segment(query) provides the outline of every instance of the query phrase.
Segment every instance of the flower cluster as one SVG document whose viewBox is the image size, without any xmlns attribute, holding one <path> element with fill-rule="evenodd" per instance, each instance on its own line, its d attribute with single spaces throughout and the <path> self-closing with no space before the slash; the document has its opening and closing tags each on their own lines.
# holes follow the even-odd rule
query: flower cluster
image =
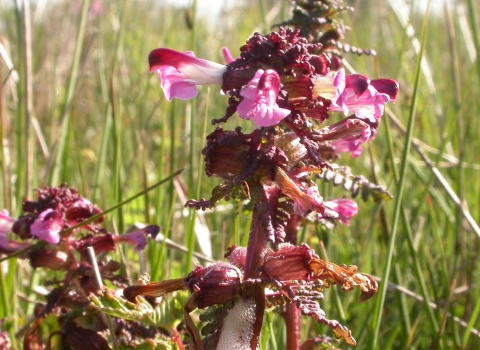
<svg viewBox="0 0 480 350">
<path fill-rule="evenodd" d="M 25 348 L 42 348 L 41 340 L 39 336 L 41 323 L 50 314 L 55 314 L 58 318 L 61 328 L 62 343 L 71 347 L 85 349 L 99 349 L 109 345 L 103 333 L 107 328 L 99 314 L 83 314 L 79 311 L 85 310 L 89 303 L 88 294 L 98 291 L 98 285 L 87 248 L 92 247 L 96 256 L 106 252 L 115 250 L 119 243 L 123 242 L 133 245 L 135 250 L 143 250 L 147 243 L 147 236 L 155 237 L 159 231 L 159 226 L 152 225 L 120 235 L 108 231 L 100 225 L 104 220 L 102 210 L 85 198 L 79 195 L 76 189 L 67 187 L 63 184 L 58 187 L 48 187 L 37 189 L 37 200 L 24 199 L 22 204 L 23 212 L 19 219 L 12 218 L 6 209 L 0 212 L 0 254 L 14 254 L 28 260 L 34 269 L 43 268 L 64 273 L 64 279 L 52 283 L 53 287 L 46 297 L 48 302 L 36 311 L 35 320 L 25 336 L 24 343 Z M 119 289 L 125 287 L 126 278 L 117 273 L 121 265 L 117 261 L 98 262 L 100 274 L 104 280 L 108 280 Z M 126 320 L 115 319 L 119 330 L 130 327 L 132 333 L 144 331 L 145 327 L 138 324 L 129 324 Z M 78 325 L 85 321 L 96 324 L 98 329 L 85 328 Z M 90 340 L 83 344 L 85 338 Z M 9 239 L 16 236 L 20 239 Z"/>
<path fill-rule="evenodd" d="M 75 189 L 68 188 L 63 184 L 57 188 L 49 187 L 37 189 L 38 197 L 36 201 L 32 201 L 24 199 L 22 204 L 23 214 L 20 218 L 13 223 L 12 231 L 23 239 L 35 237 L 51 244 L 57 244 L 61 241 L 60 232 L 85 220 L 93 216 L 101 213 L 100 209 L 94 205 L 87 199 L 80 196 Z M 101 216 L 96 222 L 84 226 L 83 228 L 93 233 L 99 233 L 100 229 L 99 224 L 104 220 Z"/>
</svg>

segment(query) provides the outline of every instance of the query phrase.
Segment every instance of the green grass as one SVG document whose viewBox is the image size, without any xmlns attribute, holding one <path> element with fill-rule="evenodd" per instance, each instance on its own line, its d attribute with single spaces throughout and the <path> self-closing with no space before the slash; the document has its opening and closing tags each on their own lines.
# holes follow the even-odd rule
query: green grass
<svg viewBox="0 0 480 350">
<path fill-rule="evenodd" d="M 200 57 L 223 63 L 221 49 L 224 45 L 235 55 L 253 31 L 266 32 L 290 15 L 288 1 L 247 1 L 222 14 L 213 25 L 210 18 L 195 17 L 192 28 L 187 25 L 185 11 L 151 0 L 131 2 L 104 2 L 101 16 L 94 16 L 76 7 L 69 1 L 46 2 L 44 9 L 31 5 L 30 16 L 3 2 L 0 6 L 0 40 L 16 69 L 11 73 L 1 58 L 1 155 L 0 205 L 18 217 L 23 197 L 34 197 L 33 188 L 66 182 L 103 209 L 111 208 L 183 168 L 180 181 L 184 188 L 169 181 L 108 215 L 105 226 L 122 232 L 135 222 L 161 225 L 164 236 L 190 249 L 187 254 L 152 241 L 140 258 L 129 246 L 108 256 L 120 262 L 132 281 L 147 270 L 155 281 L 184 276 L 197 262 L 192 251 L 201 252 L 195 229 L 195 219 L 205 220 L 214 259 L 222 259 L 226 247 L 246 242 L 251 214 L 244 211 L 241 203 L 223 201 L 218 210 L 203 213 L 183 212 L 183 198 L 207 198 L 218 181 L 204 176 L 201 152 L 206 134 L 214 129 L 209 120 L 222 117 L 227 102 L 217 86 L 200 88 L 199 96 L 191 101 L 165 101 L 156 74 L 148 73 L 148 53 L 156 47 L 169 47 L 181 51 L 192 50 Z M 389 106 L 377 136 L 358 159 L 342 158 L 341 163 L 351 166 L 354 173 L 365 175 L 370 181 L 385 185 L 396 198 L 388 203 L 359 202 L 361 212 L 348 227 L 338 226 L 332 233 L 310 224 L 304 232 L 305 241 L 321 255 L 323 245 L 330 262 L 354 264 L 363 272 L 387 279 L 377 296 L 359 305 L 356 294 L 327 289 L 321 305 L 329 318 L 338 319 L 351 330 L 358 343 L 356 349 L 479 348 L 480 275 L 478 223 L 480 219 L 480 143 L 479 139 L 480 51 L 478 5 L 472 0 L 459 1 L 443 11 L 430 13 L 428 25 L 423 12 L 410 12 L 410 22 L 404 24 L 386 0 L 348 1 L 357 11 L 342 16 L 352 29 L 344 40 L 360 48 L 374 48 L 378 54 L 376 58 L 344 54 L 350 65 L 360 74 L 397 79 L 402 89 L 396 104 Z M 11 259 L 2 263 L 0 274 L 0 318 L 8 319 L 1 327 L 9 333 L 18 349 L 22 340 L 13 335 L 26 324 L 36 302 L 45 302 L 37 287 L 56 275 L 34 270 L 23 260 Z M 263 349 L 283 349 L 285 331 L 280 319 L 268 314 L 261 344 Z M 304 318 L 303 338 L 323 334 L 332 335 L 330 330 Z M 325 198 L 343 196 L 340 189 L 327 184 L 320 187 Z M 233 130 L 238 124 L 250 131 L 253 125 L 234 117 L 224 127 Z M 24 45 L 22 23 L 31 24 L 31 45 Z M 425 65 L 420 66 L 420 52 L 424 52 Z"/>
</svg>

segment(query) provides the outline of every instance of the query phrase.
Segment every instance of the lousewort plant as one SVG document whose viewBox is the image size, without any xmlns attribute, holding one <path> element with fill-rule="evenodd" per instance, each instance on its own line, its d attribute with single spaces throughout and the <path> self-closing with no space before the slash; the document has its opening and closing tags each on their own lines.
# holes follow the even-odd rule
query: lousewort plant
<svg viewBox="0 0 480 350">
<path fill-rule="evenodd" d="M 191 52 L 182 53 L 168 48 L 158 48 L 149 54 L 150 72 L 158 72 L 166 99 L 190 99 L 196 97 L 198 85 L 219 84 L 229 103 L 222 117 L 211 122 L 218 127 L 206 137 L 207 143 L 202 152 L 207 176 L 215 176 L 221 180 L 209 199 L 189 200 L 184 206 L 198 210 L 212 209 L 222 199 L 250 200 L 252 219 L 247 247 L 230 247 L 225 256 L 229 260 L 203 267 L 199 266 L 184 278 L 151 283 L 145 275 L 139 284 L 124 289 L 124 296 L 130 301 L 140 303 L 138 296 L 159 297 L 178 290 L 188 290 L 191 296 L 184 306 L 185 322 L 195 349 L 257 349 L 266 307 L 275 307 L 284 310 L 288 349 L 311 349 L 316 343 L 332 341 L 327 337 L 312 338 L 300 346 L 300 315 L 306 315 L 333 329 L 334 337 L 343 338 L 349 346 L 356 343 L 350 331 L 338 322 L 327 318 L 320 305 L 325 288 L 338 284 L 343 291 L 360 288 L 360 302 L 372 297 L 377 291 L 377 280 L 358 271 L 356 266 L 337 265 L 323 260 L 309 247 L 297 239 L 298 228 L 309 220 L 330 227 L 336 220 L 347 225 L 358 212 L 358 205 L 351 199 L 324 199 L 314 179 L 320 179 L 340 184 L 355 196 L 360 192 L 365 200 L 371 195 L 376 199 L 387 198 L 389 194 L 384 188 L 370 184 L 361 176 L 353 176 L 347 168 L 336 164 L 343 152 L 355 157 L 361 156 L 363 144 L 375 138 L 386 102 L 395 102 L 399 87 L 396 81 L 388 79 L 371 79 L 361 74 L 347 74 L 342 65 L 342 51 L 375 54 L 370 50 L 362 50 L 341 44 L 344 28 L 339 19 L 331 20 L 343 7 L 331 1 L 299 1 L 292 20 L 282 24 L 300 29 L 281 28 L 266 35 L 254 34 L 241 49 L 236 59 L 224 48 L 225 65 L 198 58 Z M 248 129 L 225 130 L 220 124 L 236 116 L 252 121 Z M 190 314 L 196 308 L 208 310 L 202 338 Z"/>
<path fill-rule="evenodd" d="M 17 219 L 12 218 L 6 210 L 0 211 L 0 256 L 4 254 L 19 254 L 20 258 L 27 260 L 32 268 L 56 271 L 56 280 L 49 281 L 50 291 L 45 294 L 46 303 L 36 305 L 35 313 L 27 325 L 22 345 L 22 349 L 38 349 L 51 348 L 52 337 L 60 337 L 63 346 L 75 349 L 105 349 L 109 347 L 108 337 L 105 336 L 109 328 L 104 315 L 97 312 L 84 313 L 90 303 L 89 295 L 98 291 L 99 286 L 88 249 L 93 249 L 93 259 L 109 251 L 114 251 L 121 242 L 133 245 L 135 250 L 143 250 L 147 243 L 147 236 L 154 238 L 159 232 L 159 226 L 151 225 L 122 234 L 117 234 L 108 231 L 100 225 L 105 220 L 101 210 L 87 199 L 78 194 L 77 190 L 63 184 L 58 187 L 46 187 L 37 189 L 37 200 L 24 199 L 22 204 L 23 214 Z M 119 345 L 129 346 L 141 335 L 142 339 L 146 336 L 154 338 L 162 332 L 139 323 L 120 318 L 112 318 L 114 336 Z M 125 287 L 127 280 L 120 272 L 120 263 L 113 260 L 98 263 L 99 274 L 103 280 L 107 280 L 120 292 Z M 44 320 L 53 314 L 57 319 L 61 330 L 48 336 L 48 341 L 42 336 L 41 326 Z M 0 348 L 9 349 L 8 334 L 0 332 Z M 8 239 L 7 233 L 15 233 L 18 239 Z"/>
</svg>

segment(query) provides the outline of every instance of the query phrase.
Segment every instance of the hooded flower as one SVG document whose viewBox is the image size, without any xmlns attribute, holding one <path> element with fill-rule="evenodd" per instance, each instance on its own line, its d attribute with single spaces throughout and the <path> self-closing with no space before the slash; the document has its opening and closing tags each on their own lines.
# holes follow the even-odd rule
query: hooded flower
<svg viewBox="0 0 480 350">
<path fill-rule="evenodd" d="M 290 114 L 290 110 L 279 107 L 276 102 L 281 85 L 278 73 L 270 69 L 265 71 L 259 68 L 252 80 L 241 90 L 240 95 L 244 98 L 237 107 L 237 111 L 240 116 L 245 119 L 251 119 L 257 126 L 264 127 L 272 126 L 277 124 L 283 119 Z"/>
<path fill-rule="evenodd" d="M 43 211 L 33 223 L 30 228 L 30 231 L 32 235 L 47 242 L 51 244 L 55 244 L 59 243 L 60 239 L 60 232 L 63 226 L 63 222 L 62 215 L 58 212 L 51 209 L 47 209 Z"/>
<path fill-rule="evenodd" d="M 361 143 L 366 143 L 369 139 L 374 138 L 377 129 L 372 129 L 368 123 L 363 123 L 361 126 L 360 132 L 355 133 L 359 128 L 355 127 L 360 123 L 355 123 L 355 121 L 360 122 L 362 121 L 359 119 L 347 119 L 345 122 L 345 128 L 348 130 L 350 127 L 353 131 L 349 134 L 344 135 L 344 137 L 331 143 L 333 147 L 334 145 L 336 153 L 349 152 L 352 157 L 359 157 L 362 153 Z"/>
<path fill-rule="evenodd" d="M 360 145 L 375 137 L 379 123 L 365 120 L 353 116 L 326 127 L 320 130 L 322 134 L 322 141 L 330 141 L 332 146 L 335 148 L 335 153 L 350 152 L 352 157 L 357 157 L 361 155 L 362 151 Z"/>
<path fill-rule="evenodd" d="M 7 245 L 8 241 L 6 234 L 10 232 L 15 221 L 14 219 L 10 217 L 8 210 L 4 209 L 5 210 L 0 211 L 0 246 L 2 246 Z"/>
<path fill-rule="evenodd" d="M 161 229 L 155 225 L 150 225 L 138 230 L 132 232 L 126 233 L 122 235 L 115 236 L 114 240 L 116 243 L 121 242 L 125 242 L 130 244 L 134 246 L 134 251 L 139 251 L 143 250 L 146 246 L 147 242 L 146 241 L 146 235 L 150 235 L 154 239 Z"/>
<path fill-rule="evenodd" d="M 395 101 L 397 96 L 399 87 L 396 81 L 389 79 L 380 79 L 371 81 L 368 77 L 358 74 L 346 75 L 344 69 L 340 69 L 334 76 L 327 76 L 318 78 L 314 87 L 314 93 L 328 99 L 332 100 L 332 104 L 329 108 L 330 111 L 343 111 L 346 116 L 351 112 L 355 112 L 356 116 L 360 118 L 372 121 L 381 117 L 384 111 L 384 104 L 390 101 Z"/>
<path fill-rule="evenodd" d="M 35 249 L 29 252 L 28 256 L 30 261 L 30 265 L 34 268 L 47 268 L 58 271 L 66 269 L 68 265 L 68 255 L 66 252 L 59 250 L 46 250 L 39 248 L 40 249 Z"/>
<path fill-rule="evenodd" d="M 195 85 L 216 84 L 221 84 L 223 74 L 227 71 L 227 66 L 195 57 L 194 53 L 190 51 L 183 53 L 173 50 L 165 48 L 159 48 L 150 53 L 149 58 L 150 72 L 157 71 L 161 81 L 161 87 L 169 101 L 176 97 L 177 98 L 187 100 L 196 97 L 198 91 Z"/>
<path fill-rule="evenodd" d="M 330 201 L 324 202 L 324 206 L 328 207 L 338 213 L 337 221 L 338 220 L 349 227 L 350 219 L 358 213 L 358 205 L 355 201 L 348 199 L 336 199 Z"/>
<path fill-rule="evenodd" d="M 12 227 L 16 220 L 10 217 L 8 210 L 4 209 L 4 210 L 0 211 L 0 254 L 10 254 L 27 248 L 30 244 L 25 243 L 21 243 L 13 240 L 9 240 L 6 234 L 12 232 Z"/>
</svg>

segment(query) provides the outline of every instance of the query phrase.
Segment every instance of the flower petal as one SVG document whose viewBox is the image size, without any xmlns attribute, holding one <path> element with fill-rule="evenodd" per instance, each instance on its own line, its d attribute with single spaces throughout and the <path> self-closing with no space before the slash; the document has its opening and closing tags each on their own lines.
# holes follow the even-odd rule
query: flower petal
<svg viewBox="0 0 480 350">
<path fill-rule="evenodd" d="M 227 48 L 225 47 L 223 48 L 222 49 L 222 53 L 225 60 L 227 64 L 229 64 L 233 62 L 234 60 L 231 54 Z"/>
<path fill-rule="evenodd" d="M 197 96 L 198 92 L 195 82 L 179 72 L 175 68 L 171 67 L 162 67 L 157 70 L 158 71 L 158 75 L 161 80 L 161 87 L 164 92 L 166 99 L 170 101 L 175 98 L 186 100 L 193 98 Z"/>
<path fill-rule="evenodd" d="M 167 66 L 174 67 L 177 71 L 200 84 L 220 84 L 222 81 L 222 77 L 227 68 L 226 66 L 218 63 L 195 57 L 194 53 L 190 51 L 185 53 L 165 48 L 159 48 L 150 53 L 149 58 L 150 72 L 156 71 L 159 68 Z"/>
<path fill-rule="evenodd" d="M 391 101 L 395 102 L 399 91 L 399 84 L 395 80 L 389 79 L 376 79 L 371 81 L 371 85 L 379 92 L 388 95 L 390 100 Z"/>
<path fill-rule="evenodd" d="M 157 71 L 161 81 L 161 86 L 167 99 L 170 100 L 176 97 L 180 99 L 191 99 L 197 95 L 197 90 L 196 85 L 213 84 L 221 84 L 223 75 L 226 71 L 227 67 L 223 65 L 196 57 L 193 52 L 189 51 L 185 53 L 165 48 L 159 48 L 150 53 L 149 58 L 150 72 Z"/>
<path fill-rule="evenodd" d="M 0 236 L 3 232 L 4 234 L 10 232 L 11 232 L 12 228 L 13 225 L 16 220 L 11 217 L 10 216 L 8 210 L 4 209 L 5 210 L 0 211 Z"/>
<path fill-rule="evenodd" d="M 138 230 L 120 235 L 114 237 L 115 243 L 122 242 L 128 243 L 134 246 L 134 251 L 140 251 L 145 248 L 147 243 L 146 239 L 146 235 L 150 235 L 154 239 L 160 230 L 159 226 L 155 225 L 150 225 Z"/>
</svg>

